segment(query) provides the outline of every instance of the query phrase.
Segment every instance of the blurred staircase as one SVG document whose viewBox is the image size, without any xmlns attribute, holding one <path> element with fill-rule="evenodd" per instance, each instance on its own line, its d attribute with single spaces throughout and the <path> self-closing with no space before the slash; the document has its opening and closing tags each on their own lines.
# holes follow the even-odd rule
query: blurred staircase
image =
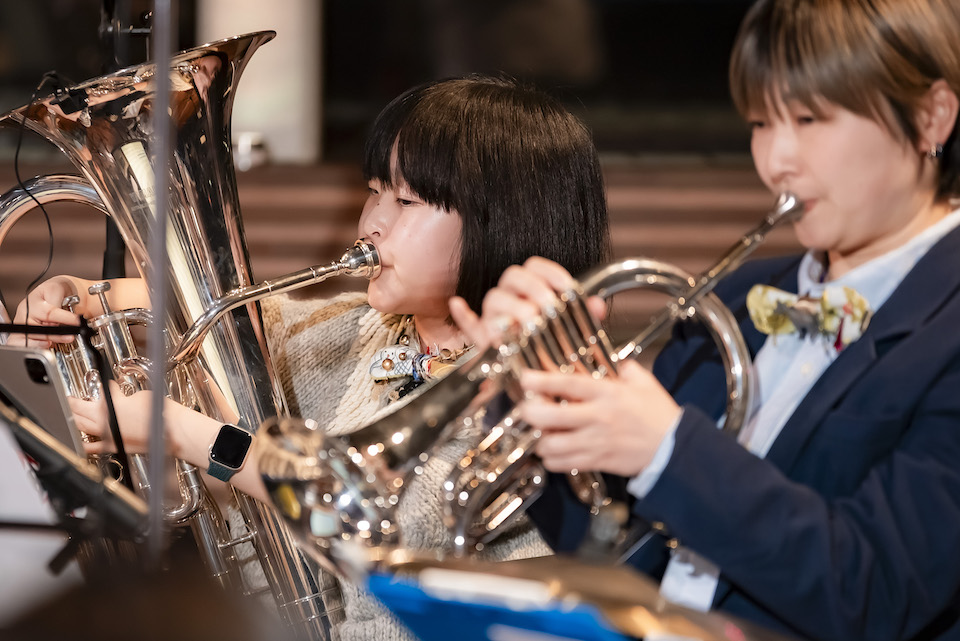
<svg viewBox="0 0 960 641">
<path fill-rule="evenodd" d="M 748 162 L 737 160 L 713 163 L 702 161 L 611 159 L 604 163 L 615 259 L 644 255 L 671 262 L 696 273 L 709 265 L 772 206 L 774 199 L 759 182 Z M 254 278 L 262 280 L 335 259 L 356 239 L 356 224 L 366 193 L 358 168 L 352 165 L 328 164 L 305 167 L 264 166 L 238 174 L 239 193 Z M 54 232 L 54 261 L 47 275 L 66 273 L 92 278 L 100 276 L 105 232 L 102 216 L 77 205 L 61 204 L 48 207 Z M 0 289 L 11 308 L 22 298 L 25 287 L 43 271 L 48 251 L 48 232 L 38 210 L 19 221 L 0 248 Z M 615 332 L 627 331 L 661 303 L 648 296 L 628 294 L 618 298 L 611 321 Z M 790 229 L 774 233 L 757 255 L 778 254 L 798 250 Z M 364 283 L 351 279 L 333 279 L 302 294 L 323 295 L 349 288 L 362 288 Z M 41 173 L 70 171 L 69 166 L 20 166 L 23 179 Z M 0 167 L 0 183 L 5 190 L 16 183 L 11 162 Z M 136 274 L 132 264 L 127 273 Z"/>
</svg>

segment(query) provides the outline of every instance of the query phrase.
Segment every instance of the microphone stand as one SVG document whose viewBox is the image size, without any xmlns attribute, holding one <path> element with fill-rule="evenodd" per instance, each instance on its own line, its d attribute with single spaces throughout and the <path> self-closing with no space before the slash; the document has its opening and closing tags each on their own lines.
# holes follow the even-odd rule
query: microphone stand
<svg viewBox="0 0 960 641">
<path fill-rule="evenodd" d="M 133 26 L 130 14 L 130 0 L 103 0 L 101 5 L 99 33 L 103 58 L 102 73 L 108 74 L 134 64 L 143 62 L 146 56 L 140 57 L 136 60 L 130 54 L 130 37 L 135 36 L 142 37 L 148 42 L 145 50 L 149 50 L 149 38 L 152 30 L 150 24 L 153 15 L 148 12 L 141 14 L 141 27 Z M 101 278 L 107 279 L 125 277 L 125 244 L 117 226 L 111 217 L 106 216 L 106 240 Z"/>
</svg>

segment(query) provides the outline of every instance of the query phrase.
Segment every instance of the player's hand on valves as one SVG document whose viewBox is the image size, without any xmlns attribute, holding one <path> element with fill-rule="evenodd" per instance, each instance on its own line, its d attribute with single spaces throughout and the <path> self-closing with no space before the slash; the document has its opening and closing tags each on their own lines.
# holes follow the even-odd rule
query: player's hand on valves
<svg viewBox="0 0 960 641">
<path fill-rule="evenodd" d="M 153 393 L 147 389 L 125 397 L 116 382 L 110 381 L 111 396 L 125 449 L 131 453 L 145 453 L 148 447 Z M 85 449 L 91 454 L 116 451 L 109 425 L 109 417 L 105 400 L 87 401 L 71 397 L 68 401 L 73 412 L 76 426 L 85 436 Z M 190 439 L 191 426 L 203 421 L 213 420 L 170 399 L 164 399 L 163 413 L 167 450 L 175 456 L 184 446 L 184 439 Z"/>
<path fill-rule="evenodd" d="M 573 469 L 607 472 L 630 477 L 637 475 L 648 465 L 664 437 L 678 419 L 681 409 L 651 373 L 632 360 L 619 363 L 619 376 L 595 380 L 586 374 L 573 374 L 525 370 L 521 377 L 521 385 L 529 397 L 520 404 L 520 415 L 523 420 L 542 431 L 536 450 L 548 471 L 567 472 Z"/>
<path fill-rule="evenodd" d="M 40 326 L 79 325 L 79 315 L 63 308 L 64 299 L 78 294 L 74 281 L 65 276 L 57 276 L 42 283 L 31 291 L 18 307 L 14 319 L 14 323 L 36 325 Z M 11 334 L 8 343 L 14 345 L 25 345 L 37 347 L 49 347 L 56 343 L 70 343 L 76 338 L 71 335 L 56 335 L 34 334 Z"/>
<path fill-rule="evenodd" d="M 567 373 L 526 370 L 522 373 L 521 384 L 528 397 L 520 406 L 522 419 L 544 432 L 536 449 L 552 471 L 587 470 L 634 476 L 648 464 L 663 438 L 677 420 L 681 410 L 652 374 L 631 361 L 621 363 L 618 378 L 595 379 L 586 373 Z M 544 310 L 558 303 L 558 295 L 576 285 L 573 277 L 557 263 L 535 256 L 522 265 L 509 267 L 484 298 L 481 318 L 460 313 L 455 304 L 451 304 L 451 312 L 461 328 L 479 342 L 483 338 L 493 345 L 542 316 Z M 600 321 L 605 315 L 606 305 L 599 297 L 591 297 L 586 301 L 591 313 Z"/>
<path fill-rule="evenodd" d="M 541 257 L 531 257 L 521 265 L 513 265 L 505 270 L 498 282 L 484 297 L 482 313 L 479 317 L 469 308 L 463 299 L 456 297 L 450 303 L 451 315 L 459 327 L 474 343 L 480 351 L 491 345 L 496 345 L 510 339 L 511 334 L 516 332 L 526 324 L 535 321 L 542 316 L 544 310 L 557 305 L 559 298 L 558 294 L 568 290 L 576 284 L 574 278 L 559 264 Z M 607 306 L 600 298 L 592 297 L 587 302 L 590 311 L 597 319 L 603 319 Z"/>
</svg>

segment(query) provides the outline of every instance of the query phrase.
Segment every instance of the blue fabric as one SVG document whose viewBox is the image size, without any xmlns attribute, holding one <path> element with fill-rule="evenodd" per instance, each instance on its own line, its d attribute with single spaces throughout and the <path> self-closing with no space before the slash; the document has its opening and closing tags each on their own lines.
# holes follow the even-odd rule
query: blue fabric
<svg viewBox="0 0 960 641">
<path fill-rule="evenodd" d="M 552 635 L 565 639 L 579 639 L 585 641 L 628 641 L 629 638 L 613 630 L 596 609 L 586 605 L 571 606 L 558 603 L 553 607 L 522 609 L 512 609 L 504 604 L 472 602 L 455 598 L 441 598 L 427 593 L 414 584 L 398 577 L 380 574 L 369 576 L 368 589 L 378 598 L 415 634 L 423 641 L 486 641 L 492 638 L 504 638 L 502 629 L 497 635 L 496 627 L 520 630 Z M 492 627 L 496 636 L 490 634 Z"/>
<path fill-rule="evenodd" d="M 653 371 L 686 409 L 676 432 L 674 455 L 647 496 L 632 505 L 636 518 L 663 522 L 683 544 L 713 560 L 722 570 L 714 607 L 773 628 L 814 639 L 960 639 L 960 407 L 960 231 L 954 230 L 929 250 L 875 314 L 865 334 L 837 357 L 797 408 L 762 461 L 714 428 L 726 401 L 722 362 L 707 334 L 695 325 L 679 327 L 659 358 Z M 751 324 L 743 302 L 752 284 L 765 283 L 796 293 L 798 257 L 750 262 L 717 286 L 716 292 L 732 310 L 753 354 L 766 339 Z M 548 540 L 571 550 L 586 513 L 560 484 L 554 483 L 544 507 L 563 504 L 561 511 L 530 510 Z M 668 557 L 666 548 L 654 544 L 630 560 L 637 567 L 657 577 Z"/>
</svg>

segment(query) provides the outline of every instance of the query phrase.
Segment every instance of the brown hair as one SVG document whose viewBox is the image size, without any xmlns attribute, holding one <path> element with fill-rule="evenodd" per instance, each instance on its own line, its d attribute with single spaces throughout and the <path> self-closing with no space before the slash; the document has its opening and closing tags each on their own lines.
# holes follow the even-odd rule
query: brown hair
<svg viewBox="0 0 960 641">
<path fill-rule="evenodd" d="M 770 111 L 777 97 L 787 101 L 798 101 L 820 117 L 826 101 L 884 125 L 896 137 L 901 135 L 914 144 L 919 143 L 915 120 L 919 103 L 935 80 L 943 79 L 960 96 L 960 4 L 955 0 L 760 0 L 750 9 L 739 31 L 730 61 L 730 84 L 733 101 L 741 114 Z M 960 194 L 960 151 L 956 126 L 944 146 L 937 197 Z"/>
</svg>

